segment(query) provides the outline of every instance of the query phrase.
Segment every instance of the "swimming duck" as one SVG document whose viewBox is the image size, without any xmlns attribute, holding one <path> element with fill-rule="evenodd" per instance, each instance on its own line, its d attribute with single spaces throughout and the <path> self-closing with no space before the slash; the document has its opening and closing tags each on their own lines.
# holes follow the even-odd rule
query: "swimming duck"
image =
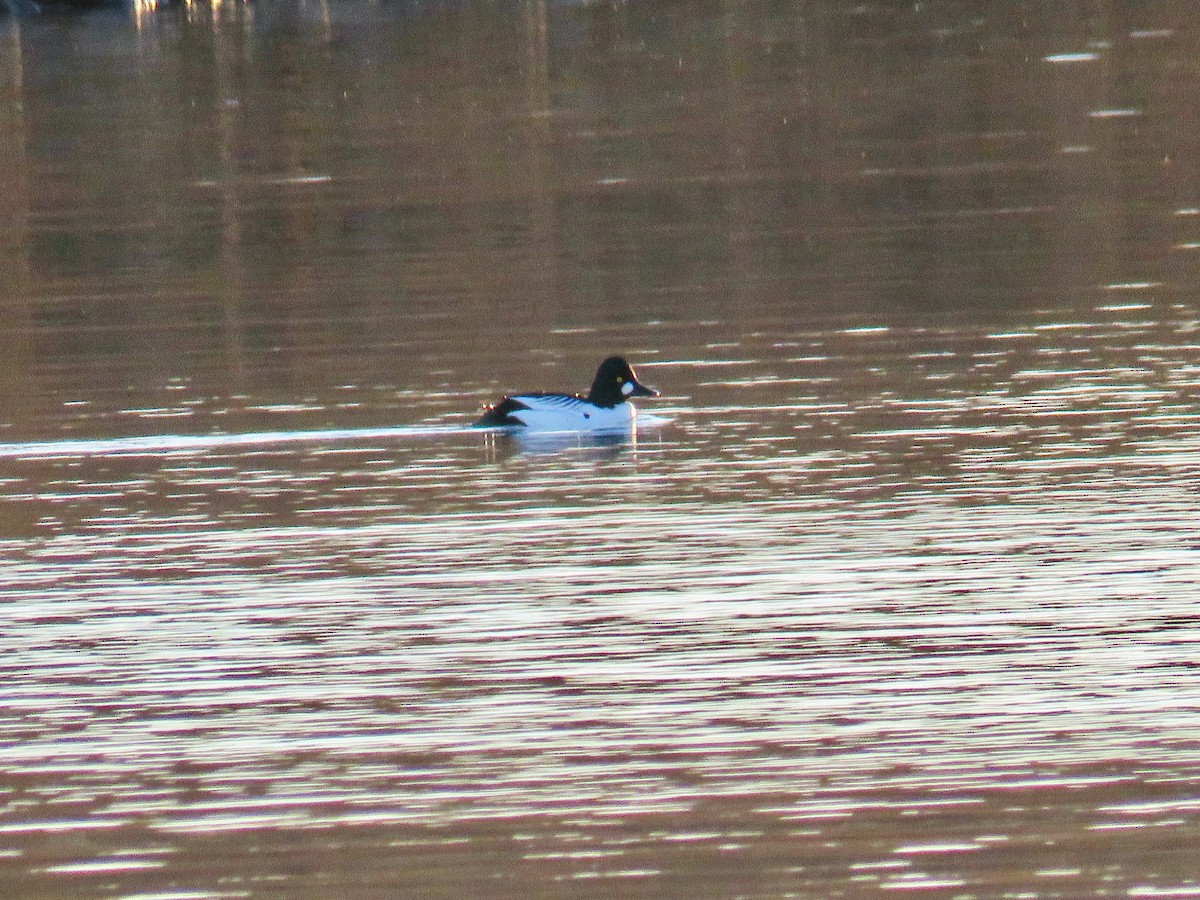
<svg viewBox="0 0 1200 900">
<path fill-rule="evenodd" d="M 483 415 L 474 423 L 476 427 L 502 427 L 541 431 L 597 431 L 629 428 L 637 413 L 629 400 L 634 397 L 654 397 L 659 392 L 640 383 L 628 362 L 620 356 L 612 356 L 601 362 L 588 394 L 534 393 L 507 395 L 497 403 L 485 406 Z"/>
</svg>

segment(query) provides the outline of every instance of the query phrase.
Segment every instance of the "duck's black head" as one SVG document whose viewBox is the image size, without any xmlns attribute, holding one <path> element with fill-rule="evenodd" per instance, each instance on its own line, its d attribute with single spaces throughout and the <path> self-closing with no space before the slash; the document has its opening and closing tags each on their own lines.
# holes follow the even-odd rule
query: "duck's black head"
<svg viewBox="0 0 1200 900">
<path fill-rule="evenodd" d="M 598 406 L 613 407 L 635 396 L 648 397 L 657 396 L 659 392 L 638 382 L 632 369 L 626 360 L 619 356 L 613 356 L 604 360 L 599 367 L 587 399 Z"/>
</svg>

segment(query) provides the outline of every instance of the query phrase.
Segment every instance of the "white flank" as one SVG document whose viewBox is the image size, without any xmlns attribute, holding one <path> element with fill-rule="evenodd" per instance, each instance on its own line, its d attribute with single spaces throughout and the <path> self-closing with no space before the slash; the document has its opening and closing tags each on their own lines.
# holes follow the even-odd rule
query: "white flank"
<svg viewBox="0 0 1200 900">
<path fill-rule="evenodd" d="M 629 429 L 637 412 L 631 404 L 624 402 L 611 408 L 599 407 L 578 398 L 562 395 L 532 396 L 519 395 L 512 398 L 530 408 L 513 411 L 510 415 L 520 420 L 530 431 L 584 431 Z"/>
</svg>

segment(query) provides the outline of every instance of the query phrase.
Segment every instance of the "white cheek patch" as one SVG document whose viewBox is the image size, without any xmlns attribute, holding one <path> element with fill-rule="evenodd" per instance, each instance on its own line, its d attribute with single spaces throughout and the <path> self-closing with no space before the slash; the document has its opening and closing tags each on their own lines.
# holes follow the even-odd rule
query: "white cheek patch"
<svg viewBox="0 0 1200 900">
<path fill-rule="evenodd" d="M 633 393 L 634 389 L 634 385 L 632 381 L 627 381 L 622 384 L 620 389 L 622 394 L 627 397 Z"/>
</svg>

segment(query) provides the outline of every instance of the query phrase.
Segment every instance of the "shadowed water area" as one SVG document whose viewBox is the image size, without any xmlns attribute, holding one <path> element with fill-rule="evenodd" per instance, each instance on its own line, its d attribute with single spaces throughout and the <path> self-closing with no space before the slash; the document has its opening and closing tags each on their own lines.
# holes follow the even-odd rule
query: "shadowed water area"
<svg viewBox="0 0 1200 900">
<path fill-rule="evenodd" d="M 327 897 L 627 898 L 828 897 L 1172 897 L 1200 895 L 1200 431 L 1200 20 L 1193 4 L 927 2 L 262 2 L 50 14 L 0 22 L 0 897 L 149 900 Z M 599 359 L 619 351 L 659 390 L 629 436 L 517 438 L 469 429 L 481 405 L 510 390 L 586 390 Z"/>
</svg>

